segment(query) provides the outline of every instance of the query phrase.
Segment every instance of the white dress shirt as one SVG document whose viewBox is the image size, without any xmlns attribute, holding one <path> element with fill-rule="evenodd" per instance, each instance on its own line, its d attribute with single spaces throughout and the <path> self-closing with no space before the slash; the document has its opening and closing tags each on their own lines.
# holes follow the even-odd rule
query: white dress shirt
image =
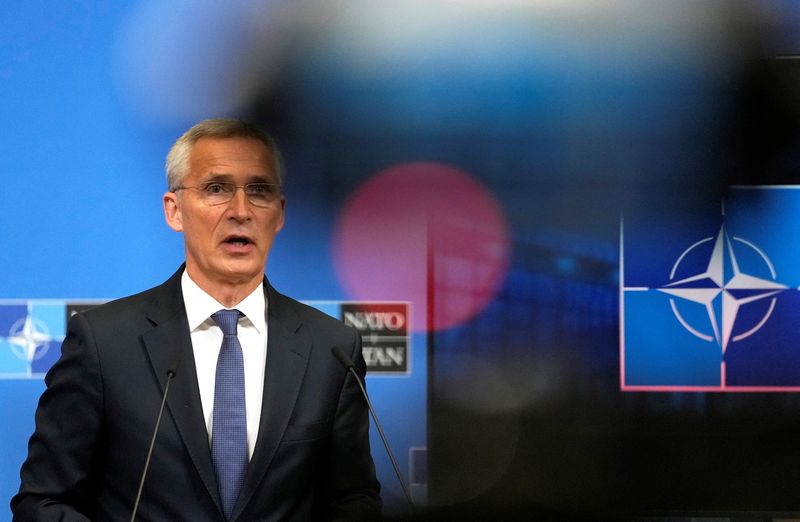
<svg viewBox="0 0 800 522">
<path fill-rule="evenodd" d="M 188 320 L 203 411 L 210 444 L 211 440 L 217 359 L 221 348 L 223 333 L 211 317 L 213 313 L 226 308 L 199 287 L 184 270 L 181 281 L 183 297 Z M 262 282 L 249 296 L 233 307 L 243 314 L 238 323 L 237 332 L 243 353 L 247 428 L 249 457 L 252 458 L 259 427 L 263 392 L 267 345 L 266 301 Z"/>
</svg>

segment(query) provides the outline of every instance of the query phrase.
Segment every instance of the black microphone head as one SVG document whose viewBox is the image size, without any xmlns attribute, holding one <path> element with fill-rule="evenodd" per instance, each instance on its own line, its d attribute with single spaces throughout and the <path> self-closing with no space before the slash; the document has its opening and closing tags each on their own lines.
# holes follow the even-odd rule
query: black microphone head
<svg viewBox="0 0 800 522">
<path fill-rule="evenodd" d="M 354 363 L 349 357 L 339 346 L 334 346 L 330 349 L 333 355 L 342 366 L 346 369 L 354 368 Z"/>
<path fill-rule="evenodd" d="M 176 350 L 172 355 L 167 366 L 166 375 L 170 379 L 175 377 L 176 371 L 180 366 L 182 362 L 182 355 L 180 350 Z"/>
</svg>

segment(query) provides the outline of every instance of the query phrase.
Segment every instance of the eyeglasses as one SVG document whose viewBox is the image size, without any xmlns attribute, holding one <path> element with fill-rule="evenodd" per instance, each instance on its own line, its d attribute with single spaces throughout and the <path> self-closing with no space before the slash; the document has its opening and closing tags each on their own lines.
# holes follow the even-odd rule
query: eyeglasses
<svg viewBox="0 0 800 522">
<path fill-rule="evenodd" d="M 232 182 L 216 181 L 209 181 L 196 186 L 184 186 L 175 188 L 173 192 L 186 189 L 196 190 L 203 201 L 210 205 L 219 205 L 227 203 L 232 200 L 237 189 L 242 188 L 249 202 L 255 206 L 262 207 L 268 207 L 280 197 L 281 191 L 280 185 L 269 183 L 252 183 L 240 186 Z"/>
</svg>

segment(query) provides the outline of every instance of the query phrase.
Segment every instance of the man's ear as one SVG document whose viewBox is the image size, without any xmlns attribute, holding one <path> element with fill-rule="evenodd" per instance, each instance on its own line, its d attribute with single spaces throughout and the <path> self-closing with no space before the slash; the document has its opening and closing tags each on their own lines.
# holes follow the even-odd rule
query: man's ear
<svg viewBox="0 0 800 522">
<path fill-rule="evenodd" d="M 281 208 L 279 220 L 276 227 L 276 233 L 280 231 L 284 227 L 285 214 L 286 200 L 285 196 L 281 196 L 280 203 Z"/>
<path fill-rule="evenodd" d="M 163 195 L 163 200 L 165 219 L 168 226 L 174 230 L 179 232 L 183 231 L 182 217 L 177 194 L 173 192 L 168 192 Z"/>
</svg>

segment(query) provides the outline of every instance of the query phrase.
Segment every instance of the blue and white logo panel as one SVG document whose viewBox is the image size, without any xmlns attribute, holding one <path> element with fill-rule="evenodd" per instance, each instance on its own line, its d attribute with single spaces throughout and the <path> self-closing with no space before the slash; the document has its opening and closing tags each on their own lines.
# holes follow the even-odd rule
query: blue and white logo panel
<svg viewBox="0 0 800 522">
<path fill-rule="evenodd" d="M 793 187 L 741 187 L 731 189 L 716 215 L 694 216 L 625 216 L 621 228 L 621 334 L 620 365 L 622 389 L 640 391 L 800 391 L 800 237 L 793 225 L 800 217 L 800 189 Z"/>
<path fill-rule="evenodd" d="M 63 302 L 29 300 L 27 301 L 0 301 L 0 378 L 41 378 L 60 355 L 60 346 L 65 336 L 66 322 L 66 308 Z"/>
</svg>

